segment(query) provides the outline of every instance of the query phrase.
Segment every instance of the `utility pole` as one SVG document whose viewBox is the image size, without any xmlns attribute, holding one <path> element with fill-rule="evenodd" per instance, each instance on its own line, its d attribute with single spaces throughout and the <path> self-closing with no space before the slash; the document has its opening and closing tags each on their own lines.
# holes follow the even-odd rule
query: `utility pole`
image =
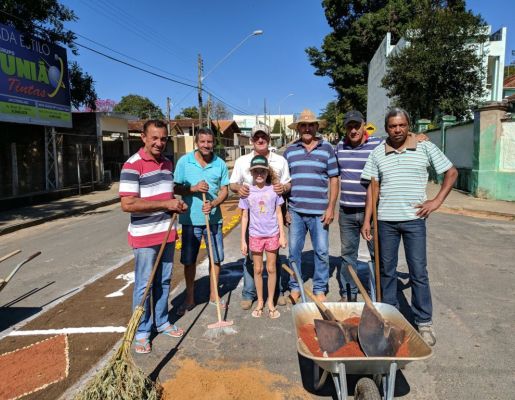
<svg viewBox="0 0 515 400">
<path fill-rule="evenodd" d="M 199 129 L 202 125 L 202 83 L 203 63 L 202 58 L 200 52 L 198 55 L 198 97 L 199 117 Z"/>
<path fill-rule="evenodd" d="M 167 97 L 167 121 L 168 131 L 168 135 L 171 135 L 170 124 L 170 108 L 171 110 L 170 101 L 170 97 Z"/>
<path fill-rule="evenodd" d="M 211 130 L 211 124 L 212 106 L 211 96 L 209 93 L 208 97 L 207 108 L 207 125 Z"/>
</svg>

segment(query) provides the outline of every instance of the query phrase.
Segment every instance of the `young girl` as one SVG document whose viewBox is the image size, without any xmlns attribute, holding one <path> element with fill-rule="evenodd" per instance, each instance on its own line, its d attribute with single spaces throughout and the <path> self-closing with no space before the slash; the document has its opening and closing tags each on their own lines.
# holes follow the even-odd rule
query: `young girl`
<svg viewBox="0 0 515 400">
<path fill-rule="evenodd" d="M 272 184 L 276 179 L 275 175 L 269 167 L 267 158 L 258 154 L 251 160 L 250 169 L 253 179 L 253 184 L 250 188 L 249 197 L 240 199 L 239 206 L 242 211 L 241 228 L 241 253 L 246 256 L 250 248 L 254 265 L 254 278 L 257 295 L 257 306 L 252 312 L 252 316 L 257 318 L 262 316 L 264 306 L 262 273 L 263 269 L 263 251 L 266 251 L 266 266 L 268 274 L 268 296 L 267 300 L 268 316 L 274 319 L 281 315 L 274 305 L 274 296 L 277 276 L 276 271 L 276 260 L 279 247 L 285 248 L 287 243 L 284 231 L 283 220 L 281 205 L 284 201 L 282 197 L 274 192 Z M 248 246 L 246 238 L 247 225 L 249 229 L 249 241 Z"/>
</svg>

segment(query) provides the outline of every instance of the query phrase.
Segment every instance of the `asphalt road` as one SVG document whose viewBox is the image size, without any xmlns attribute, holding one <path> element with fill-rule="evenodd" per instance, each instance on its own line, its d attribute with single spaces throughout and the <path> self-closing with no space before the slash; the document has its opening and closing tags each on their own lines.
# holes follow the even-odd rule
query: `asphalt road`
<svg viewBox="0 0 515 400">
<path fill-rule="evenodd" d="M 414 361 L 397 374 L 395 397 L 412 400 L 455 399 L 512 399 L 515 386 L 513 367 L 515 356 L 515 339 L 513 332 L 515 317 L 515 250 L 513 245 L 515 237 L 515 223 L 435 213 L 428 220 L 428 248 L 429 270 L 433 294 L 434 318 L 437 340 L 433 357 L 426 361 Z M 201 304 L 177 322 L 189 331 L 177 345 L 159 336 L 155 340 L 152 355 L 137 358 L 138 365 L 164 382 L 173 377 L 182 366 L 185 359 L 192 359 L 202 364 L 215 360 L 221 364 L 260 366 L 265 370 L 284 377 L 294 386 L 302 387 L 314 398 L 327 399 L 334 395 L 333 382 L 327 382 L 320 394 L 310 390 L 310 376 L 306 375 L 296 353 L 291 316 L 291 306 L 280 308 L 282 316 L 276 320 L 250 318 L 249 311 L 242 311 L 238 305 L 241 295 L 240 265 L 234 261 L 242 257 L 238 253 L 239 234 L 235 230 L 225 239 L 226 261 L 221 280 L 223 288 L 222 295 L 231 302 L 227 319 L 234 320 L 239 334 L 212 340 L 204 338 L 205 326 L 216 319 L 213 310 Z M 339 234 L 336 221 L 330 231 L 331 265 L 338 264 Z M 334 273 L 330 283 L 329 302 L 339 299 Z M 402 253 L 399 262 L 401 273 L 408 270 Z M 313 253 L 307 240 L 305 266 Z M 409 299 L 411 290 L 407 286 L 399 295 Z M 177 390 L 189 383 L 177 382 Z M 205 284 L 206 278 L 196 278 Z"/>
<path fill-rule="evenodd" d="M 0 293 L 0 311 L 1 315 L 0 334 L 15 323 L 25 320 L 55 302 L 72 293 L 79 287 L 93 278 L 106 272 L 119 263 L 128 260 L 132 253 L 127 244 L 126 232 L 129 216 L 121 211 L 118 204 L 97 209 L 84 214 L 50 222 L 2 236 L 0 244 L 0 254 L 4 255 L 20 248 L 21 253 L 0 264 L 0 276 L 6 277 L 17 263 L 40 249 L 42 254 L 23 266 L 10 282 Z"/>
<path fill-rule="evenodd" d="M 411 363 L 397 375 L 396 396 L 407 399 L 512 399 L 515 383 L 513 364 L 515 357 L 515 339 L 513 332 L 515 317 L 515 223 L 436 213 L 428 221 L 428 256 L 434 308 L 434 321 L 438 341 L 431 360 Z M 23 253 L 0 265 L 0 276 L 5 276 L 17 262 L 38 249 L 44 253 L 23 267 L 13 280 L 0 294 L 0 310 L 17 311 L 18 318 L 26 318 L 131 255 L 124 234 L 128 218 L 114 205 L 84 215 L 56 221 L 3 236 L 0 245 L 0 255 L 21 248 Z M 138 364 L 150 371 L 159 368 L 161 381 L 169 379 L 179 367 L 181 358 L 192 358 L 201 362 L 215 358 L 234 362 L 261 363 L 266 369 L 285 376 L 289 381 L 302 386 L 303 378 L 295 351 L 289 307 L 281 308 L 281 319 L 257 321 L 238 308 L 241 286 L 240 275 L 229 276 L 240 268 L 234 261 L 239 260 L 239 230 L 235 229 L 226 239 L 226 262 L 229 266 L 227 282 L 232 296 L 229 317 L 235 320 L 240 333 L 221 340 L 211 341 L 203 338 L 206 322 L 213 322 L 215 316 L 212 309 L 198 308 L 179 322 L 187 328 L 189 323 L 194 324 L 191 331 L 173 352 L 166 338 L 157 337 L 152 356 L 138 359 Z M 336 221 L 331 229 L 330 252 L 332 264 L 338 263 L 339 235 Z M 338 298 L 336 282 L 332 278 L 329 299 L 334 302 Z M 322 399 L 331 394 L 331 384 L 327 384 Z M 400 256 L 400 271 L 406 271 L 405 260 Z M 4 325 L 11 322 L 2 314 L 0 320 Z M 401 292 L 409 299 L 409 287 Z M 310 250 L 308 240 L 305 251 Z"/>
</svg>

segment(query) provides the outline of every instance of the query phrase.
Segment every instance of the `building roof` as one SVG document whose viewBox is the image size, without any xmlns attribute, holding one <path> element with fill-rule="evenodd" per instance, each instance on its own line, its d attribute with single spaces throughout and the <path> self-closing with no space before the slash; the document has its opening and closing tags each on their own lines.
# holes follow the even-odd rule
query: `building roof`
<svg viewBox="0 0 515 400">
<path fill-rule="evenodd" d="M 504 79 L 503 84 L 503 88 L 515 88 L 515 74 L 510 76 L 509 76 Z"/>
<path fill-rule="evenodd" d="M 230 127 L 232 126 L 233 130 L 233 132 L 239 133 L 241 131 L 237 123 L 233 120 L 213 120 L 212 119 L 211 124 L 216 127 L 216 129 L 223 133 Z"/>
</svg>

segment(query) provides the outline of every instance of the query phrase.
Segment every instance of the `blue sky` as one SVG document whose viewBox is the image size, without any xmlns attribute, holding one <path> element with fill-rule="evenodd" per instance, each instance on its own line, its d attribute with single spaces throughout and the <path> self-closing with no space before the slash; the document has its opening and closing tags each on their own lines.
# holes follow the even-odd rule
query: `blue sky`
<svg viewBox="0 0 515 400">
<path fill-rule="evenodd" d="M 308 46 L 320 46 L 325 35 L 330 32 L 320 0 L 225 0 L 213 1 L 201 0 L 179 1 L 149 0 L 144 2 L 136 0 L 61 0 L 79 16 L 78 22 L 67 24 L 69 28 L 88 39 L 78 36 L 78 42 L 162 75 L 194 85 L 197 79 L 197 54 L 202 53 L 205 74 L 254 30 L 263 30 L 263 35 L 250 37 L 204 80 L 206 88 L 234 108 L 228 107 L 232 113 L 262 113 L 265 99 L 269 113 L 293 113 L 309 108 L 318 113 L 337 95 L 328 87 L 328 78 L 315 76 L 304 50 Z M 119 101 L 122 96 L 132 93 L 147 96 L 165 111 L 167 95 L 172 100 L 172 118 L 182 108 L 197 104 L 196 90 L 163 80 L 114 62 L 85 49 L 80 49 L 80 56 L 74 57 L 69 51 L 69 58 L 77 59 L 83 69 L 94 77 L 99 98 Z M 479 12 L 495 31 L 502 26 L 508 26 L 507 63 L 515 58 L 511 56 L 511 49 L 515 50 L 515 0 L 468 0 L 467 5 L 475 12 Z M 96 44 L 101 44 L 133 58 L 129 59 Z M 140 64 L 133 59 L 139 60 L 151 66 Z"/>
</svg>

